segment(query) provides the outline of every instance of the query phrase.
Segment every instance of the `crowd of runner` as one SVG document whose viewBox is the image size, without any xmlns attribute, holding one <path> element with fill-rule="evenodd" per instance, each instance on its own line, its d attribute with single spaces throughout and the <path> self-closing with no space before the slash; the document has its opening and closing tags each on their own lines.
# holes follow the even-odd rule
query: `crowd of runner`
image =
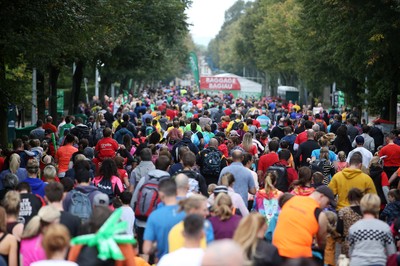
<svg viewBox="0 0 400 266">
<path fill-rule="evenodd" d="M 400 138 L 397 130 L 383 134 L 380 124 L 365 124 L 356 108 L 325 109 L 320 103 L 316 107 L 300 106 L 295 102 L 269 98 L 236 98 L 229 94 L 209 95 L 195 94 L 189 89 L 169 88 L 142 90 L 139 97 L 121 96 L 114 100 L 106 96 L 100 100 L 94 96 L 91 103 L 81 103 L 78 116 L 64 116 L 58 125 L 49 115 L 44 121 L 38 120 L 30 134 L 14 140 L 12 149 L 2 148 L 0 160 L 0 265 L 22 266 L 65 265 L 225 265 L 400 265 L 396 245 L 400 228 L 400 193 L 399 187 L 400 165 Z"/>
</svg>

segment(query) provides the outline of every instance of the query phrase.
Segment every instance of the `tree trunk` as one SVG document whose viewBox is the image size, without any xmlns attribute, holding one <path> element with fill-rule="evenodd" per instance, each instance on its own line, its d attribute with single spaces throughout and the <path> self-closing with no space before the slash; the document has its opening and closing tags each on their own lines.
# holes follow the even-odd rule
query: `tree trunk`
<svg viewBox="0 0 400 266">
<path fill-rule="evenodd" d="M 3 148 L 7 147 L 8 143 L 7 119 L 8 103 L 7 99 L 4 99 L 0 100 L 0 117 L 3 119 L 0 119 L 0 143 Z M 5 63 L 4 58 L 0 52 L 0 95 L 4 96 L 1 92 L 6 90 L 6 84 L 5 67 Z"/>
<path fill-rule="evenodd" d="M 75 72 L 74 72 L 72 85 L 71 98 L 69 108 L 69 114 L 72 114 L 76 113 L 79 102 L 81 91 L 81 86 L 83 78 L 83 70 L 84 66 L 83 62 L 79 60 L 76 64 Z"/>
<path fill-rule="evenodd" d="M 37 105 L 38 119 L 40 119 L 44 122 L 46 106 L 45 105 L 45 80 L 44 75 L 42 71 L 38 70 L 37 73 L 37 78 L 36 82 L 37 90 Z M 32 121 L 33 124 L 36 121 Z"/>
<path fill-rule="evenodd" d="M 57 83 L 60 72 L 60 68 L 53 65 L 50 65 L 49 74 L 49 78 L 50 98 L 50 112 L 49 112 L 53 118 L 53 119 L 57 124 L 58 122 L 57 103 Z"/>
<path fill-rule="evenodd" d="M 389 103 L 389 109 L 388 116 L 389 114 L 388 120 L 392 121 L 397 122 L 396 120 L 397 116 L 397 101 L 398 89 L 398 85 L 397 81 L 393 83 L 393 88 L 391 92 Z M 395 122 L 395 127 L 396 125 L 396 123 Z"/>
</svg>

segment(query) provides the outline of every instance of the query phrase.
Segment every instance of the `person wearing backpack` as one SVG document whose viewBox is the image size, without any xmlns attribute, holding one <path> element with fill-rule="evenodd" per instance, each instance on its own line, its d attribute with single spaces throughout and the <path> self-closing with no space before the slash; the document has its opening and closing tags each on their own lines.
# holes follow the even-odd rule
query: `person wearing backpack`
<svg viewBox="0 0 400 266">
<path fill-rule="evenodd" d="M 288 192 L 292 182 L 298 179 L 298 175 L 295 169 L 289 166 L 288 162 L 290 158 L 291 154 L 289 150 L 282 150 L 278 153 L 279 161 L 268 168 L 267 173 L 270 172 L 275 171 L 278 177 L 276 183 L 275 187 L 279 190 L 283 192 Z"/>
<path fill-rule="evenodd" d="M 196 161 L 196 157 L 192 152 L 188 151 L 189 152 L 184 153 L 182 159 L 183 166 L 183 170 L 181 170 L 177 173 L 181 173 L 186 175 L 189 179 L 189 193 L 200 193 L 204 195 L 204 196 L 208 196 L 207 187 L 205 179 L 202 175 L 194 170 L 193 169 L 194 165 Z"/>
<path fill-rule="evenodd" d="M 185 218 L 185 212 L 179 212 L 179 206 L 176 198 L 177 192 L 177 186 L 174 180 L 170 179 L 165 179 L 160 181 L 159 186 L 159 196 L 164 205 L 153 212 L 149 216 L 144 234 L 143 250 L 145 254 L 152 255 L 154 251 L 153 247 L 155 242 L 157 245 L 157 252 L 156 257 L 160 260 L 163 255 L 167 254 L 169 249 L 168 240 L 168 235 L 171 229 Z"/>
<path fill-rule="evenodd" d="M 198 131 L 197 128 L 197 124 L 196 122 L 192 122 L 190 126 L 192 134 L 191 136 L 191 140 L 194 145 L 200 150 L 202 150 L 205 144 L 204 136 L 203 136 L 202 132 Z"/>
<path fill-rule="evenodd" d="M 168 172 L 168 169 L 170 165 L 170 160 L 166 155 L 162 155 L 157 158 L 155 165 L 156 169 L 151 170 L 144 176 L 142 176 L 134 191 L 130 205 L 135 212 L 135 218 L 136 216 L 135 225 L 136 238 L 139 245 L 139 254 L 143 254 L 143 237 L 147 222 L 147 220 L 151 212 L 155 210 L 161 199 L 158 192 L 158 184 L 164 179 L 170 179 L 170 176 Z M 149 197 L 143 197 L 148 193 Z M 142 206 L 145 208 L 139 208 Z"/>
<path fill-rule="evenodd" d="M 171 152 L 173 158 L 175 163 L 178 163 L 180 159 L 179 156 L 179 149 L 184 146 L 187 146 L 194 154 L 198 154 L 199 150 L 199 148 L 193 143 L 191 139 L 192 133 L 191 131 L 188 131 L 184 132 L 182 140 L 175 144 L 172 149 Z"/>
<path fill-rule="evenodd" d="M 207 186 L 212 183 L 216 184 L 218 183 L 219 175 L 222 169 L 227 166 L 227 162 L 225 156 L 218 149 L 218 142 L 216 138 L 211 138 L 208 147 L 200 152 L 197 156 L 197 161 L 196 159 L 197 164 L 200 168 L 200 173 L 204 176 Z"/>
<path fill-rule="evenodd" d="M 111 202 L 113 198 L 120 195 L 124 190 L 124 188 L 121 180 L 118 176 L 118 172 L 116 164 L 113 159 L 105 159 L 102 163 L 100 170 L 100 176 L 96 176 L 93 181 L 93 184 L 98 187 L 99 191 L 109 196 L 110 202 Z"/>
<path fill-rule="evenodd" d="M 233 130 L 238 130 L 239 128 L 239 124 L 241 121 L 241 116 L 240 114 L 236 114 L 236 118 L 229 123 L 226 129 L 226 134 L 229 135 L 230 131 Z M 243 129 L 246 133 L 249 130 L 247 125 L 245 122 L 244 125 Z"/>
<path fill-rule="evenodd" d="M 88 221 L 89 217 L 91 216 L 94 203 L 94 199 L 96 195 L 102 194 L 98 189 L 98 188 L 90 184 L 90 174 L 89 170 L 85 169 L 79 169 L 76 173 L 75 179 L 77 186 L 72 190 L 67 193 L 63 201 L 63 209 L 68 212 L 80 218 L 82 222 Z"/>
<path fill-rule="evenodd" d="M 63 209 L 62 198 L 63 198 L 64 188 L 62 184 L 57 182 L 53 182 L 48 184 L 45 189 L 45 199 L 48 205 L 52 206 L 59 210 L 61 214 L 60 219 L 60 223 L 67 227 L 71 237 L 77 236 L 81 225 L 81 219 L 78 217 L 68 212 Z"/>
</svg>

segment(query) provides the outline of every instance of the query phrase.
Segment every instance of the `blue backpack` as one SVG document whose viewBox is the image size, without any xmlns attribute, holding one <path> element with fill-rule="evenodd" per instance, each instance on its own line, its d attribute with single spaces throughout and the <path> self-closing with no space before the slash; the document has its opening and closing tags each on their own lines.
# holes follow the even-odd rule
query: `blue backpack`
<svg viewBox="0 0 400 266">
<path fill-rule="evenodd" d="M 198 136 L 198 132 L 196 131 L 194 134 L 192 131 L 192 134 L 191 139 L 192 143 L 198 147 L 200 144 L 200 140 Z"/>
<path fill-rule="evenodd" d="M 86 194 L 76 190 L 72 190 L 71 193 L 71 203 L 69 207 L 68 212 L 80 218 L 82 222 L 83 222 L 87 221 L 90 217 L 92 213 L 92 208 L 91 203 L 89 198 L 89 194 Z"/>
</svg>

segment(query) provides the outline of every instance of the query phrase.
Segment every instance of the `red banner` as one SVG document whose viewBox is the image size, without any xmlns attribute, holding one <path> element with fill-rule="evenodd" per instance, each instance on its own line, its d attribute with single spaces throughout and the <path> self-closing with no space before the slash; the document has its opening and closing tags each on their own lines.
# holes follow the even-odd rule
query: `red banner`
<svg viewBox="0 0 400 266">
<path fill-rule="evenodd" d="M 200 89 L 209 90 L 239 90 L 241 89 L 240 84 L 237 78 L 233 77 L 201 77 L 200 80 Z"/>
</svg>

